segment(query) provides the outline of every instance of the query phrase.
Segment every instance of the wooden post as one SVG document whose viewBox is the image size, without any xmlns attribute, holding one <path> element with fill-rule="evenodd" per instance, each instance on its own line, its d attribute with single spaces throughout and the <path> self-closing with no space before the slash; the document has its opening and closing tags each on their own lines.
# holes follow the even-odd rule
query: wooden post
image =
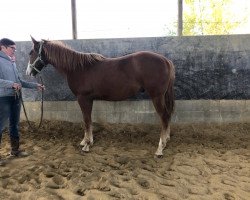
<svg viewBox="0 0 250 200">
<path fill-rule="evenodd" d="M 73 39 L 77 39 L 77 25 L 76 10 L 76 4 L 75 0 L 71 0 L 72 17 L 72 29 Z"/>
<path fill-rule="evenodd" d="M 183 0 L 178 0 L 178 36 L 182 36 L 183 34 Z"/>
</svg>

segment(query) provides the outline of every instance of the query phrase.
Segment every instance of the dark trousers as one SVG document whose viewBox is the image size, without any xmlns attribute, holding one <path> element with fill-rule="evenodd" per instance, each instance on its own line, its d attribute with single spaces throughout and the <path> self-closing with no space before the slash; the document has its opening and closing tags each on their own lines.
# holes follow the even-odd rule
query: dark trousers
<svg viewBox="0 0 250 200">
<path fill-rule="evenodd" d="M 21 103 L 20 98 L 13 96 L 8 96 L 4 97 L 0 97 L 0 145 L 3 131 L 8 122 L 9 122 L 9 133 L 12 149 L 13 150 L 15 151 L 18 150 L 19 146 L 19 123 L 20 119 Z"/>
</svg>

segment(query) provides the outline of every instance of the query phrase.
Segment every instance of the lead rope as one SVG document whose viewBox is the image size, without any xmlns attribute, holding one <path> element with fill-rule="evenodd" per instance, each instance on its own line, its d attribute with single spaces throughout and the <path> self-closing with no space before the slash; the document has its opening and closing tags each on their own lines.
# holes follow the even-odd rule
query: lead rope
<svg viewBox="0 0 250 200">
<path fill-rule="evenodd" d="M 27 122 L 30 128 L 34 130 L 37 129 L 39 129 L 41 127 L 43 119 L 43 110 L 44 94 L 44 90 L 42 90 L 41 101 L 41 105 L 40 109 L 41 113 L 40 120 L 38 127 L 36 128 L 32 126 L 29 119 L 28 118 L 26 110 L 22 96 L 21 90 L 20 92 L 19 96 L 20 94 L 20 96 L 23 109 L 26 119 Z M 43 81 L 41 76 L 39 76 L 40 78 L 41 83 L 43 86 Z"/>
</svg>

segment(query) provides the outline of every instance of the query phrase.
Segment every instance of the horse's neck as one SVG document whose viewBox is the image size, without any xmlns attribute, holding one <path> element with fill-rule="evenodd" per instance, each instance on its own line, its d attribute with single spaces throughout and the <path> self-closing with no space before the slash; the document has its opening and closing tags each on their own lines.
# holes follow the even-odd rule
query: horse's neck
<svg viewBox="0 0 250 200">
<path fill-rule="evenodd" d="M 49 57 L 48 58 L 48 62 L 52 65 L 58 70 L 62 72 L 64 72 L 68 71 L 70 63 L 73 63 L 73 57 L 74 51 L 70 50 L 67 50 L 67 56 L 65 53 L 62 48 L 62 50 L 60 50 L 55 54 L 51 53 Z"/>
</svg>

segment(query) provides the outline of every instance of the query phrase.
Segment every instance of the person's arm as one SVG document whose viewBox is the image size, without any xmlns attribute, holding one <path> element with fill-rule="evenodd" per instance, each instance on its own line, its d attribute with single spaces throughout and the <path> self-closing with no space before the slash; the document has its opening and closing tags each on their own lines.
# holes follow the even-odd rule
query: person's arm
<svg viewBox="0 0 250 200">
<path fill-rule="evenodd" d="M 22 85 L 22 87 L 27 88 L 35 88 L 39 90 L 45 90 L 45 86 L 41 84 L 33 82 L 28 82 L 21 79 L 19 79 Z"/>
<path fill-rule="evenodd" d="M 38 83 L 25 81 L 19 78 L 20 81 L 23 88 L 37 88 L 38 87 Z"/>
<path fill-rule="evenodd" d="M 14 82 L 9 80 L 0 79 L 0 87 L 3 88 L 12 88 L 12 85 L 13 87 Z"/>
</svg>

